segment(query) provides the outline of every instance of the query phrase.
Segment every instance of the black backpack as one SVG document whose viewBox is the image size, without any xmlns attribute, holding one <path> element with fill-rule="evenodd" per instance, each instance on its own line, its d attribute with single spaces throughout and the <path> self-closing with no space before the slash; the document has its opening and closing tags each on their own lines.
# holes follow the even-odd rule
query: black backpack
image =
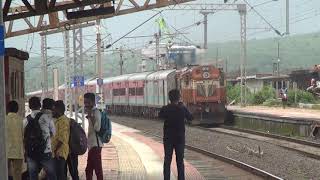
<svg viewBox="0 0 320 180">
<path fill-rule="evenodd" d="M 84 130 L 81 126 L 81 125 L 76 122 L 75 120 L 71 119 L 70 120 L 70 131 L 69 142 L 70 152 L 71 152 L 76 155 L 82 155 L 86 152 L 87 148 L 87 139 L 86 134 Z"/>
<path fill-rule="evenodd" d="M 48 141 L 44 139 L 41 127 L 40 128 L 39 120 L 42 115 L 40 112 L 36 114 L 35 118 L 32 118 L 31 115 L 27 116 L 27 119 L 28 123 L 25 129 L 24 134 L 24 142 L 25 152 L 27 156 L 35 160 L 40 160 L 46 148 L 47 142 Z"/>
</svg>

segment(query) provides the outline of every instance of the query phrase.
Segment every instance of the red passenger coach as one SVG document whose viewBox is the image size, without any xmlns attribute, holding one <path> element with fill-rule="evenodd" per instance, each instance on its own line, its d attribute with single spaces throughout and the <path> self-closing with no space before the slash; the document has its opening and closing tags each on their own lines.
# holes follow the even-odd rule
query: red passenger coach
<svg viewBox="0 0 320 180">
<path fill-rule="evenodd" d="M 29 59 L 29 54 L 26 52 L 18 50 L 14 48 L 6 48 L 5 51 L 4 65 L 5 79 L 5 91 L 6 105 L 9 101 L 14 100 L 18 101 L 19 107 L 19 114 L 23 116 L 24 116 L 25 110 L 25 91 L 24 80 L 25 76 L 24 71 L 24 61 Z"/>
</svg>

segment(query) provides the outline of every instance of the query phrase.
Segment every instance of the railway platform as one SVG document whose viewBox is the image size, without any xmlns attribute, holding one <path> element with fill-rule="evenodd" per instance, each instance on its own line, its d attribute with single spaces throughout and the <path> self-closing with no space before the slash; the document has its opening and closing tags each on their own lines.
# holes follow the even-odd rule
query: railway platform
<svg viewBox="0 0 320 180">
<path fill-rule="evenodd" d="M 229 106 L 226 108 L 235 114 L 239 114 L 250 115 L 254 116 L 278 119 L 293 121 L 310 124 L 315 123 L 319 123 L 320 125 L 320 111 L 318 110 L 306 109 L 294 108 L 290 108 L 288 107 L 284 109 L 281 107 L 273 107 L 253 106 L 242 107 L 238 106 Z"/>
<path fill-rule="evenodd" d="M 110 143 L 106 144 L 105 145 L 102 150 L 102 160 L 104 176 L 104 179 L 109 180 L 158 180 L 163 179 L 163 156 L 164 158 L 163 146 L 160 141 L 147 136 L 140 131 L 115 123 L 113 123 L 113 135 Z M 205 156 L 195 152 L 186 149 L 185 156 L 185 169 L 186 179 L 191 180 L 218 179 L 261 179 L 246 171 L 215 159 L 209 159 Z M 80 179 L 85 179 L 85 171 L 87 156 L 87 154 L 79 157 L 79 173 Z M 171 179 L 177 179 L 177 171 L 175 163 L 175 157 L 173 156 L 171 168 Z"/>
</svg>

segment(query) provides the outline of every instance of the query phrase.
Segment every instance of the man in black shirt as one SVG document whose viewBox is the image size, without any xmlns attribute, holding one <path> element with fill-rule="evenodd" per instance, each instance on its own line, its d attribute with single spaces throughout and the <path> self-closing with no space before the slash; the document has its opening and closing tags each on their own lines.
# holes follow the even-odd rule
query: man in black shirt
<svg viewBox="0 0 320 180">
<path fill-rule="evenodd" d="M 179 103 L 180 98 L 180 94 L 178 90 L 174 89 L 169 92 L 170 104 L 166 106 L 162 107 L 159 113 L 159 118 L 164 119 L 164 124 L 163 131 L 164 129 L 163 141 L 165 153 L 164 164 L 164 180 L 170 180 L 170 169 L 172 158 L 173 150 L 175 150 L 177 167 L 178 171 L 178 180 L 185 180 L 184 165 L 184 161 L 185 135 L 185 119 L 191 121 L 193 117 L 186 107 L 181 103 Z"/>
</svg>

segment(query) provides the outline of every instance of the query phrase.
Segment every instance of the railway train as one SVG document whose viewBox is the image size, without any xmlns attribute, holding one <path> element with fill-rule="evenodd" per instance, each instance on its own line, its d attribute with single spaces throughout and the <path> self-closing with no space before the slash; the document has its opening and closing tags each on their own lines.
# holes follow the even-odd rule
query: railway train
<svg viewBox="0 0 320 180">
<path fill-rule="evenodd" d="M 24 116 L 25 116 L 25 106 L 24 75 L 24 61 L 28 60 L 30 55 L 26 52 L 12 48 L 6 48 L 5 51 L 4 65 L 5 85 L 5 97 L 6 105 L 9 101 L 14 100 L 18 101 L 19 107 L 19 115 Z"/>
<path fill-rule="evenodd" d="M 182 102 L 190 109 L 198 123 L 206 125 L 218 125 L 224 123 L 226 112 L 225 104 L 226 102 L 226 84 L 222 70 L 212 65 L 192 65 L 178 70 L 174 69 L 146 72 L 127 74 L 103 79 L 103 95 L 106 108 L 111 114 L 124 114 L 128 115 L 152 118 L 156 118 L 161 107 L 169 103 L 168 96 L 169 91 L 176 88 L 180 90 Z M 96 92 L 97 79 L 93 79 L 85 82 L 85 92 Z M 59 99 L 64 99 L 64 87 L 63 85 L 59 87 Z M 41 91 L 28 93 L 28 96 L 41 96 Z M 52 96 L 52 92 L 49 92 L 49 96 Z"/>
</svg>

